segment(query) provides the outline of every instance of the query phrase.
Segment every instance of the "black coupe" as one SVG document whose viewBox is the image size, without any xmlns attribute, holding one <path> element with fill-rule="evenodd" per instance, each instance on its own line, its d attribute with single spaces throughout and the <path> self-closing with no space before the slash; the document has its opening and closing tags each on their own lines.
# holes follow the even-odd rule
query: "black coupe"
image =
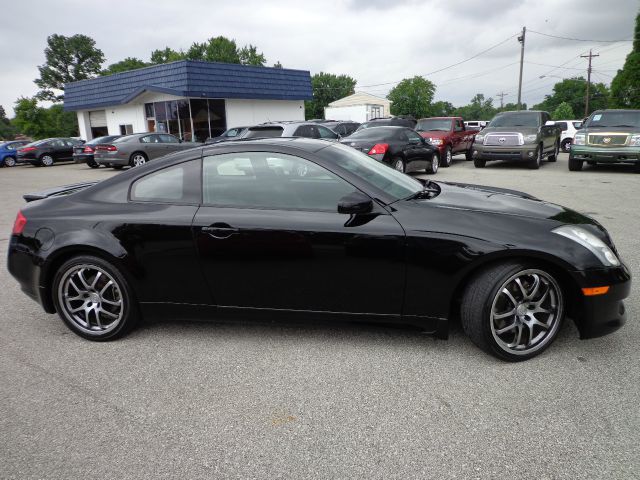
<svg viewBox="0 0 640 480">
<path fill-rule="evenodd" d="M 420 182 L 344 145 L 321 140 L 278 138 L 222 143 L 183 151 L 95 184 L 79 184 L 24 196 L 29 202 L 17 215 L 8 252 L 8 267 L 26 294 L 40 302 L 46 312 L 57 312 L 70 329 L 87 340 L 111 340 L 127 332 L 144 316 L 168 315 L 173 318 L 266 315 L 271 319 L 295 315 L 309 321 L 332 318 L 408 324 L 446 338 L 450 319 L 459 316 L 464 329 L 478 346 L 501 359 L 517 361 L 537 355 L 552 343 L 565 316 L 575 319 L 582 339 L 603 335 L 620 327 L 626 321 L 623 300 L 630 292 L 630 276 L 605 229 L 589 217 L 519 192 L 479 186 L 428 181 Z"/>
</svg>

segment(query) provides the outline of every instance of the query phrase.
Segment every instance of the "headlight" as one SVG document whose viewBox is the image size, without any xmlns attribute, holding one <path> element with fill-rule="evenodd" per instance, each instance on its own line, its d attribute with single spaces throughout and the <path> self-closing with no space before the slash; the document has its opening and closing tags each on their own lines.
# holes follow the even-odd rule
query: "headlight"
<svg viewBox="0 0 640 480">
<path fill-rule="evenodd" d="M 551 232 L 561 235 L 574 241 L 580 244 L 589 250 L 606 266 L 619 266 L 620 262 L 614 252 L 603 242 L 597 237 L 591 233 L 577 226 L 567 226 L 569 225 L 556 228 Z"/>
<path fill-rule="evenodd" d="M 430 141 L 431 144 L 434 145 L 441 145 L 442 143 L 442 139 L 436 138 L 431 138 Z"/>
<path fill-rule="evenodd" d="M 631 146 L 640 146 L 640 134 L 636 134 L 632 135 L 629 144 Z"/>
<path fill-rule="evenodd" d="M 481 143 L 485 140 L 484 139 L 485 135 L 481 134 L 477 134 L 475 137 L 474 141 Z"/>
<path fill-rule="evenodd" d="M 573 144 L 576 145 L 585 145 L 585 141 L 586 135 L 582 133 L 578 133 L 574 135 Z"/>
<path fill-rule="evenodd" d="M 535 143 L 537 140 L 538 136 L 535 134 L 527 134 L 529 135 L 524 135 L 524 137 L 523 138 L 525 143 Z"/>
</svg>

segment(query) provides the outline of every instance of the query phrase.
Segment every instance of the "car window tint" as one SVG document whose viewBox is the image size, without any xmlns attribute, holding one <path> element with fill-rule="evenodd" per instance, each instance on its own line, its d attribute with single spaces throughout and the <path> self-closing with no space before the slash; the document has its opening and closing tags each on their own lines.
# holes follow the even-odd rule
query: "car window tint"
<svg viewBox="0 0 640 480">
<path fill-rule="evenodd" d="M 55 147 L 64 147 L 65 145 L 63 141 L 58 139 L 54 140 L 53 139 L 50 143 L 49 141 L 49 145 Z"/>
<path fill-rule="evenodd" d="M 131 191 L 131 200 L 148 202 L 177 203 L 199 203 L 199 160 L 194 160 L 186 162 L 154 172 L 135 181 L 132 186 Z"/>
<path fill-rule="evenodd" d="M 299 137 L 314 138 L 314 131 L 312 126 L 310 125 L 302 125 L 297 128 L 294 133 L 293 136 Z"/>
<path fill-rule="evenodd" d="M 401 130 L 400 132 L 399 130 L 395 137 L 397 140 L 405 142 L 408 142 L 408 137 L 406 132 Z"/>
<path fill-rule="evenodd" d="M 142 143 L 152 143 L 153 141 L 153 135 L 149 135 L 147 136 L 141 137 L 139 141 Z M 123 141 L 122 139 L 121 141 Z"/>
<path fill-rule="evenodd" d="M 337 134 L 329 129 L 325 127 L 319 125 L 315 127 L 319 133 L 320 138 L 332 139 L 336 139 L 337 138 Z"/>
<path fill-rule="evenodd" d="M 560 127 L 561 131 L 565 132 L 568 128 L 568 126 L 567 122 L 556 122 L 556 125 Z"/>
<path fill-rule="evenodd" d="M 408 131 L 403 133 L 407 134 L 406 135 L 410 143 L 414 144 L 421 143 L 421 138 L 418 134 L 411 131 Z"/>
<path fill-rule="evenodd" d="M 302 158 L 284 154 L 263 152 L 242 152 L 205 157 L 203 161 L 203 202 L 208 205 L 250 208 L 277 209 L 293 209 L 319 211 L 337 211 L 338 200 L 356 190 L 353 186 L 334 174 L 312 162 Z"/>
<path fill-rule="evenodd" d="M 166 134 L 161 134 L 157 136 L 160 138 L 161 143 L 179 143 L 178 139 L 172 135 Z"/>
</svg>

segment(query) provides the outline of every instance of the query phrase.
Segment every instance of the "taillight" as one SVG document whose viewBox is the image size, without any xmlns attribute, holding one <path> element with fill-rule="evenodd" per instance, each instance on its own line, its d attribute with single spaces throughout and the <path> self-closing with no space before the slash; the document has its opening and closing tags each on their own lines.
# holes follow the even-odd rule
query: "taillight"
<svg viewBox="0 0 640 480">
<path fill-rule="evenodd" d="M 94 149 L 90 146 L 85 146 L 83 150 L 83 153 L 93 153 L 94 151 Z"/>
<path fill-rule="evenodd" d="M 26 226 L 27 220 L 25 216 L 23 215 L 21 211 L 19 211 L 16 217 L 13 228 L 12 233 L 12 234 L 16 235 L 20 235 L 23 231 L 25 226 Z"/>
<path fill-rule="evenodd" d="M 387 152 L 389 145 L 385 143 L 382 143 L 374 145 L 368 153 L 369 155 L 373 155 L 384 154 Z"/>
<path fill-rule="evenodd" d="M 113 152 L 117 151 L 117 147 L 113 145 L 100 145 L 96 147 L 96 150 L 104 151 L 108 151 Z"/>
<path fill-rule="evenodd" d="M 37 150 L 36 149 L 36 147 L 24 147 L 18 150 L 22 152 L 28 152 Z"/>
</svg>

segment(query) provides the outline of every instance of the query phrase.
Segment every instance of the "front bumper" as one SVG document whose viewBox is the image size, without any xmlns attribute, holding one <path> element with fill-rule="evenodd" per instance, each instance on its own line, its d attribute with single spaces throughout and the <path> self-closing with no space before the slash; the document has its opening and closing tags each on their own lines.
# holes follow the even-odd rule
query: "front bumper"
<svg viewBox="0 0 640 480">
<path fill-rule="evenodd" d="M 603 295 L 587 296 L 579 294 L 581 301 L 577 302 L 573 316 L 579 331 L 581 339 L 595 338 L 608 334 L 622 327 L 626 322 L 627 317 L 626 310 L 623 300 L 629 295 L 631 287 L 631 274 L 624 264 L 619 267 L 612 268 L 573 272 L 579 279 L 578 284 L 582 288 L 609 286 L 609 291 Z"/>
<path fill-rule="evenodd" d="M 537 152 L 537 144 L 530 144 L 511 146 L 497 146 L 474 143 L 472 146 L 472 154 L 474 159 L 478 159 L 490 161 L 493 160 L 523 161 L 530 161 L 535 159 Z"/>
<path fill-rule="evenodd" d="M 570 159 L 596 162 L 601 163 L 636 163 L 640 162 L 640 147 L 596 147 L 588 145 L 577 145 L 571 144 Z"/>
</svg>

